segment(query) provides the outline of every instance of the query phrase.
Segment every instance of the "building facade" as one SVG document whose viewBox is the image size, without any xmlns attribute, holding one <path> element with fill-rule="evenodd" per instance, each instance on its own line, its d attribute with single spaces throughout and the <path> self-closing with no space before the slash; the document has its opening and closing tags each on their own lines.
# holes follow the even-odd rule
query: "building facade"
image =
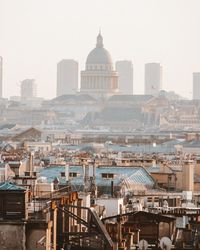
<svg viewBox="0 0 200 250">
<path fill-rule="evenodd" d="M 36 98 L 36 84 L 34 79 L 26 79 L 21 82 L 21 100 L 24 101 L 29 100 L 35 98 Z"/>
<path fill-rule="evenodd" d="M 106 98 L 118 92 L 118 76 L 117 72 L 113 69 L 113 66 L 112 59 L 109 52 L 104 48 L 103 43 L 103 38 L 100 32 L 97 37 L 97 41 L 96 46 L 89 54 L 87 58 L 86 63 L 85 70 L 81 72 L 81 87 L 80 92 L 89 94 L 94 97 L 97 98 Z"/>
<path fill-rule="evenodd" d="M 146 64 L 145 65 L 145 94 L 148 95 L 157 95 L 162 88 L 162 65 L 161 67 L 160 63 L 148 63 Z"/>
<path fill-rule="evenodd" d="M 194 72 L 193 75 L 193 99 L 196 100 L 200 100 L 200 72 Z"/>
<path fill-rule="evenodd" d="M 119 92 L 122 94 L 129 95 L 133 95 L 133 65 L 131 61 L 124 60 L 122 61 L 117 61 L 116 64 L 116 70 L 118 73 L 118 80 Z"/>
<path fill-rule="evenodd" d="M 63 59 L 65 60 L 61 60 L 57 65 L 57 96 L 65 95 L 74 94 L 78 91 L 78 62 L 74 61 L 76 60 L 68 59 Z"/>
</svg>

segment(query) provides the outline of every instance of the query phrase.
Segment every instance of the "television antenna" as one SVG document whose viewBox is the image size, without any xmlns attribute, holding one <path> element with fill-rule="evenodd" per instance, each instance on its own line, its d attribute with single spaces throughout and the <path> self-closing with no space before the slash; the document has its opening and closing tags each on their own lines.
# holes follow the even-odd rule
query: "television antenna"
<svg viewBox="0 0 200 250">
<path fill-rule="evenodd" d="M 142 250 L 146 250 L 148 247 L 148 242 L 146 240 L 142 239 L 142 241 L 141 239 L 138 245 L 139 249 Z"/>
<path fill-rule="evenodd" d="M 171 250 L 172 248 L 172 241 L 167 237 L 162 237 L 160 241 L 160 245 L 161 249 L 166 250 Z"/>
</svg>

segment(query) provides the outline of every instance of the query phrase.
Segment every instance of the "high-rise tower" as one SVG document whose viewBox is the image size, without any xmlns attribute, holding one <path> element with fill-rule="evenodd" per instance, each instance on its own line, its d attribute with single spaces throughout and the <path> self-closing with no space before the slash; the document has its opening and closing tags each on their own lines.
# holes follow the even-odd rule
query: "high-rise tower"
<svg viewBox="0 0 200 250">
<path fill-rule="evenodd" d="M 148 95 L 157 95 L 162 88 L 162 68 L 160 64 L 161 63 L 148 63 L 146 64 L 145 65 L 145 94 Z"/>
<path fill-rule="evenodd" d="M 3 82 L 3 59 L 0 55 L 0 98 L 2 98 L 2 94 Z"/>
<path fill-rule="evenodd" d="M 32 99 L 36 97 L 36 84 L 34 79 L 26 79 L 21 82 L 21 100 L 24 101 Z"/>
<path fill-rule="evenodd" d="M 78 62 L 74 61 L 76 60 L 68 59 L 62 59 L 57 65 L 57 96 L 59 96 L 69 94 L 75 94 L 78 90 Z"/>
<path fill-rule="evenodd" d="M 122 61 L 117 61 L 116 64 L 116 70 L 118 74 L 118 82 L 119 92 L 121 92 L 121 94 L 129 95 L 133 95 L 133 66 L 131 61 L 124 60 Z"/>
<path fill-rule="evenodd" d="M 200 72 L 194 72 L 193 75 L 193 99 L 198 100 L 200 100 Z"/>
</svg>

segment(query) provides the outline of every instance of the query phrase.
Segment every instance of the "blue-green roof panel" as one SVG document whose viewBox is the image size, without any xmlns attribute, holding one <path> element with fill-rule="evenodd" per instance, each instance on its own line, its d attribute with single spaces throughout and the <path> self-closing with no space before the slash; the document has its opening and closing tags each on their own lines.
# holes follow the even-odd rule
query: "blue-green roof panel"
<svg viewBox="0 0 200 250">
<path fill-rule="evenodd" d="M 0 183 L 0 190 L 4 191 L 9 190 L 17 191 L 24 190 L 25 192 L 26 189 L 22 187 L 21 187 L 9 182 L 2 182 L 4 183 Z"/>
<path fill-rule="evenodd" d="M 110 186 L 111 181 L 113 181 L 115 186 L 116 185 L 120 185 L 121 182 L 125 180 L 132 184 L 142 184 L 146 186 L 152 186 L 155 184 L 154 180 L 146 170 L 142 167 L 97 167 L 96 170 L 95 179 L 96 177 L 96 184 L 100 186 Z M 40 172 L 40 176 L 46 177 L 48 181 L 48 182 L 52 182 L 56 177 L 59 179 L 61 183 L 65 180 L 64 179 L 60 174 L 61 172 L 65 172 L 65 167 L 63 166 L 54 166 L 56 167 L 51 167 L 42 169 Z M 77 177 L 71 178 L 70 180 L 71 184 L 76 185 L 83 185 L 84 177 L 84 171 L 82 166 L 70 166 L 69 169 L 69 173 L 77 173 Z M 113 174 L 115 178 L 102 178 L 102 174 Z"/>
</svg>

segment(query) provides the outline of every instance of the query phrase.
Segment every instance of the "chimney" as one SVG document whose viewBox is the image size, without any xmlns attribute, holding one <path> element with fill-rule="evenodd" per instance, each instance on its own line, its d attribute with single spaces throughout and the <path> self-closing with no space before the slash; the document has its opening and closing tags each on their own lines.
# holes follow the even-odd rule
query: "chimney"
<svg viewBox="0 0 200 250">
<path fill-rule="evenodd" d="M 182 190 L 187 191 L 193 191 L 194 189 L 194 162 L 191 160 L 187 160 L 183 162 L 182 173 Z"/>
<path fill-rule="evenodd" d="M 84 178 L 84 191 L 87 192 L 89 191 L 89 167 L 87 163 L 85 163 L 83 164 Z"/>
<path fill-rule="evenodd" d="M 15 177 L 19 177 L 19 170 L 21 165 L 21 161 L 12 161 L 8 162 L 8 164 L 11 170 L 15 173 Z"/>
<path fill-rule="evenodd" d="M 66 164 L 65 167 L 65 176 L 67 182 L 69 179 L 69 164 Z"/>
<path fill-rule="evenodd" d="M 30 176 L 34 175 L 33 174 L 33 166 L 34 152 L 30 152 L 29 157 L 28 170 L 30 172 Z"/>
</svg>

